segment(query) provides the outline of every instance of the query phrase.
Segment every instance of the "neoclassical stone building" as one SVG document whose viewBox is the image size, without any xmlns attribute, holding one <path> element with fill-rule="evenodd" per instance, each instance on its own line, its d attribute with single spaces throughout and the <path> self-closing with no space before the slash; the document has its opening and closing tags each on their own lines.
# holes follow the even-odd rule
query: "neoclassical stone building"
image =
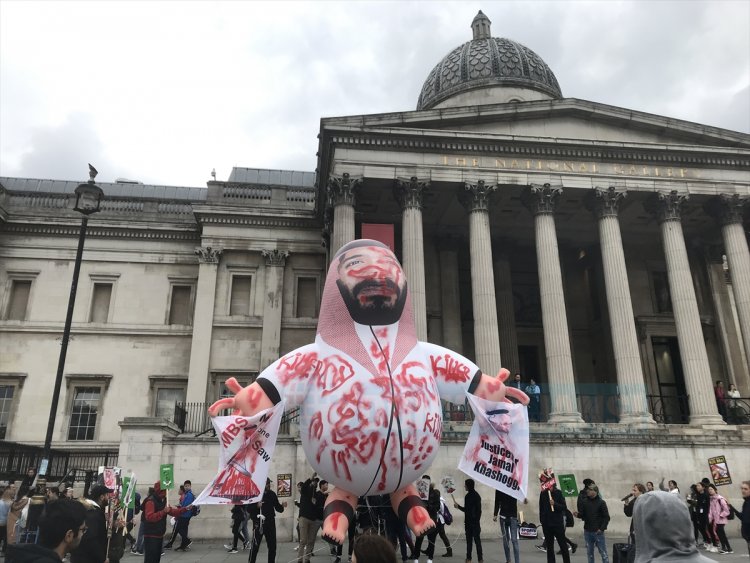
<svg viewBox="0 0 750 563">
<path fill-rule="evenodd" d="M 319 299 L 329 257 L 345 242 L 373 231 L 391 233 L 409 280 L 420 338 L 460 351 L 492 374 L 502 366 L 542 385 L 542 422 L 532 426 L 533 461 L 634 482 L 634 468 L 619 467 L 623 454 L 644 460 L 653 480 L 666 473 L 686 483 L 705 474 L 705 456 L 727 453 L 736 467 L 750 467 L 750 431 L 740 409 L 721 416 L 712 392 L 715 380 L 736 384 L 744 398 L 750 396 L 750 272 L 745 205 L 750 195 L 750 135 L 564 96 L 554 74 L 536 53 L 512 40 L 491 37 L 489 19 L 480 12 L 472 23 L 473 38 L 446 55 L 427 76 L 415 111 L 321 119 L 316 173 L 234 168 L 229 179 L 198 188 L 103 183 L 103 211 L 91 217 L 54 437 L 55 449 L 119 449 L 120 464 L 148 474 L 156 459 L 172 459 L 199 482 L 208 480 L 215 466 L 210 453 L 194 464 L 185 452 L 211 449 L 211 438 L 192 436 L 205 427 L 204 408 L 224 392 L 222 382 L 230 374 L 247 383 L 276 357 L 314 339 Z M 42 444 L 69 290 L 80 216 L 71 209 L 77 181 L 0 178 L 0 435 L 13 442 Z M 445 411 L 445 440 L 461 443 L 462 408 Z M 285 455 L 295 473 L 305 472 L 301 453 L 290 436 Z M 456 464 L 446 457 L 437 465 L 449 472 Z M 593 461 L 586 456 L 592 444 L 601 449 Z"/>
</svg>

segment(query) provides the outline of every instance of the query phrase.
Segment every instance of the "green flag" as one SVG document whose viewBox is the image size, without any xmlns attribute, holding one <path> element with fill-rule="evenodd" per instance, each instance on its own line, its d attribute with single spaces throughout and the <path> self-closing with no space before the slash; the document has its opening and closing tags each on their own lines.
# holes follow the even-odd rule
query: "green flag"
<svg viewBox="0 0 750 563">
<path fill-rule="evenodd" d="M 135 508 L 135 491 L 136 481 L 135 476 L 131 474 L 131 476 L 127 476 L 122 478 L 121 500 L 123 505 L 127 508 L 131 509 Z"/>
<path fill-rule="evenodd" d="M 579 492 L 576 482 L 574 474 L 565 474 L 563 475 L 557 475 L 557 479 L 558 485 L 560 489 L 565 497 L 576 497 Z"/>
<path fill-rule="evenodd" d="M 160 467 L 160 485 L 163 490 L 169 490 L 174 489 L 174 469 L 173 464 L 162 464 Z"/>
</svg>

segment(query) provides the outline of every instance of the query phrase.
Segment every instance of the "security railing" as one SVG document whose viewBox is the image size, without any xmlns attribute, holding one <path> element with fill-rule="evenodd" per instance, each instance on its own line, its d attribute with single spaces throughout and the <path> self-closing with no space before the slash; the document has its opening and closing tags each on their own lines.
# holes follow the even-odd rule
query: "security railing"
<svg viewBox="0 0 750 563">
<path fill-rule="evenodd" d="M 171 421 L 179 428 L 181 433 L 192 434 L 198 436 L 206 434 L 214 434 L 213 427 L 207 410 L 211 403 L 177 402 L 174 411 Z M 279 430 L 279 435 L 286 435 L 290 434 L 292 424 L 298 420 L 299 416 L 299 407 L 285 413 L 282 418 Z M 225 409 L 219 412 L 219 416 L 227 416 L 231 414 L 231 409 Z"/>
<path fill-rule="evenodd" d="M 82 450 L 64 450 L 54 449 L 50 451 L 47 477 L 50 482 L 61 479 L 73 471 L 84 471 L 95 470 L 102 466 L 117 466 L 119 454 L 118 450 L 104 450 L 100 449 Z M 21 479 L 26 473 L 29 468 L 38 468 L 43 454 L 43 447 L 5 441 L 0 441 L 0 480 L 7 480 L 11 481 Z"/>
</svg>

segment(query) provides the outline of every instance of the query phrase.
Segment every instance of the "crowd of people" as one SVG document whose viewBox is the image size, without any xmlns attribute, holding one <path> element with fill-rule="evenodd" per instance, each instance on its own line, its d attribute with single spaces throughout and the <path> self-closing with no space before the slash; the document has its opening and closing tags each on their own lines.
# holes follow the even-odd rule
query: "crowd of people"
<svg viewBox="0 0 750 563">
<path fill-rule="evenodd" d="M 83 498 L 73 499 L 68 491 L 49 486 L 46 492 L 46 503 L 32 524 L 28 508 L 35 491 L 35 475 L 32 469 L 18 485 L 11 483 L 0 492 L 0 545 L 7 563 L 48 563 L 69 557 L 70 563 L 117 563 L 123 558 L 128 541 L 133 555 L 144 555 L 144 563 L 159 563 L 161 556 L 180 538 L 177 550 L 190 550 L 189 525 L 197 510 L 190 480 L 181 485 L 177 506 L 170 506 L 158 481 L 143 498 L 137 493 L 132 507 L 124 506 L 103 483 L 94 484 Z M 656 489 L 653 482 L 636 483 L 622 500 L 624 516 L 631 518 L 627 544 L 614 544 L 615 560 L 634 562 L 681 560 L 699 562 L 711 561 L 699 554 L 699 549 L 715 553 L 734 553 L 724 529 L 730 519 L 737 518 L 750 555 L 750 480 L 740 485 L 744 502 L 740 510 L 730 504 L 708 477 L 691 485 L 685 497 L 674 480 L 662 480 Z M 445 499 L 427 474 L 421 477 L 421 494 L 436 527 L 423 536 L 415 538 L 392 508 L 387 495 L 361 498 L 349 531 L 346 547 L 349 561 L 363 563 L 394 563 L 400 550 L 401 560 L 418 563 L 423 554 L 432 563 L 439 536 L 449 558 L 454 550 L 445 530 L 454 520 Z M 554 563 L 558 554 L 567 563 L 578 546 L 565 535 L 574 518 L 582 520 L 588 563 L 594 563 L 597 552 L 602 563 L 609 563 L 606 534 L 610 521 L 610 510 L 596 483 L 587 477 L 571 512 L 564 496 L 556 485 L 539 493 L 539 518 L 544 542 L 538 548 L 546 553 L 548 563 Z M 224 547 L 232 554 L 249 548 L 248 562 L 255 563 L 265 539 L 268 563 L 275 562 L 277 551 L 276 516 L 288 507 L 277 495 L 269 478 L 259 503 L 231 506 L 232 541 Z M 316 540 L 324 518 L 329 485 L 315 475 L 298 484 L 297 562 L 308 563 L 315 552 Z M 481 535 L 482 500 L 472 479 L 466 479 L 463 503 L 453 498 L 452 507 L 464 513 L 464 532 L 467 562 L 475 558 L 481 563 L 484 556 Z M 506 563 L 520 563 L 518 500 L 500 491 L 495 493 L 493 520 L 498 521 Z M 326 546 L 335 563 L 342 563 L 344 545 Z M 140 513 L 137 537 L 131 534 Z M 173 524 L 171 533 L 166 533 L 170 516 Z"/>
</svg>

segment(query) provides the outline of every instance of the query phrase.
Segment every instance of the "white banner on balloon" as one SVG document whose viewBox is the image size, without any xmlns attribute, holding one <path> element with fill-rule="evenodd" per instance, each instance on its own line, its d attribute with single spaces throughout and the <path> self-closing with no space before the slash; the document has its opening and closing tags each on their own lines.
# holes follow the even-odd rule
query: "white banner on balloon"
<svg viewBox="0 0 750 563">
<path fill-rule="evenodd" d="M 260 501 L 263 495 L 273 453 L 277 439 L 279 427 L 284 411 L 284 401 L 249 418 L 241 415 L 216 417 L 211 419 L 220 443 L 220 460 L 218 474 L 197 497 L 193 504 L 250 504 Z"/>
<path fill-rule="evenodd" d="M 529 428 L 527 408 L 522 404 L 488 401 L 467 393 L 468 400 L 475 415 L 475 419 L 464 451 L 458 466 L 460 470 L 478 482 L 505 493 L 519 500 L 525 499 L 527 494 L 529 457 Z"/>
</svg>

